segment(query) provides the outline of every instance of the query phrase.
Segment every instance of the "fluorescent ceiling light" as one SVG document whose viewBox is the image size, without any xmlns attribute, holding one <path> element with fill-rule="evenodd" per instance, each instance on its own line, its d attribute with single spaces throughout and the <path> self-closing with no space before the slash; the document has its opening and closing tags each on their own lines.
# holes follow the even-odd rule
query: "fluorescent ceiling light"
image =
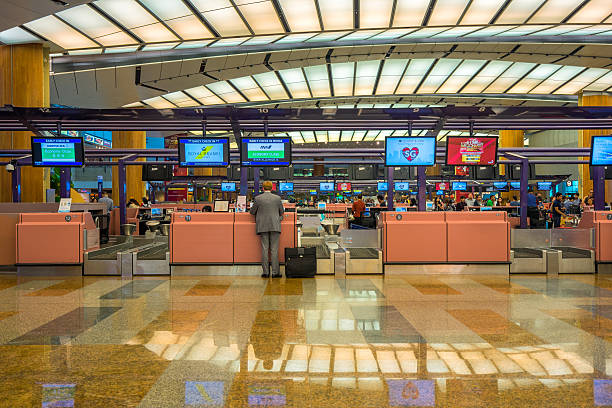
<svg viewBox="0 0 612 408">
<path fill-rule="evenodd" d="M 505 0 L 473 0 L 460 23 L 462 25 L 468 25 L 489 24 L 502 5 L 505 3 Z"/>
<path fill-rule="evenodd" d="M 513 0 L 506 8 L 495 22 L 495 24 L 524 24 L 531 14 L 547 0 Z"/>
<path fill-rule="evenodd" d="M 580 36 L 593 35 L 598 34 L 610 30 L 610 26 L 608 25 L 596 25 L 592 26 L 573 31 L 566 34 L 564 35 L 582 35 Z"/>
<path fill-rule="evenodd" d="M 430 26 L 451 26 L 456 25 L 469 2 L 469 0 L 437 0 L 431 15 L 427 24 Z"/>
<path fill-rule="evenodd" d="M 485 90 L 485 93 L 503 93 L 522 77 L 533 68 L 537 64 L 531 63 L 523 63 L 517 62 L 510 67 L 497 79 Z"/>
<path fill-rule="evenodd" d="M 340 139 L 340 131 L 328 131 L 328 134 L 329 142 L 338 142 Z"/>
<path fill-rule="evenodd" d="M 231 83 L 237 88 L 251 101 L 265 101 L 269 100 L 265 93 L 261 89 L 253 79 L 252 77 L 248 76 L 230 80 Z"/>
<path fill-rule="evenodd" d="M 316 138 L 314 132 L 312 131 L 303 131 L 302 130 L 301 135 L 305 143 L 314 143 L 316 142 Z"/>
<path fill-rule="evenodd" d="M 176 106 L 167 100 L 159 96 L 143 100 L 143 102 L 152 107 L 156 109 L 161 109 L 176 108 Z"/>
<path fill-rule="evenodd" d="M 413 94 L 416 88 L 435 60 L 433 59 L 415 59 L 410 61 L 405 75 L 401 80 L 396 93 L 403 94 Z"/>
<path fill-rule="evenodd" d="M 136 46 L 115 47 L 107 48 L 105 49 L 104 53 L 107 54 L 124 53 L 133 52 L 137 51 L 140 46 L 136 44 Z"/>
<path fill-rule="evenodd" d="M 393 132 L 393 130 L 383 130 L 377 135 L 376 140 L 379 141 L 384 141 L 388 135 L 389 137 Z"/>
<path fill-rule="evenodd" d="M 337 41 L 339 42 L 344 41 L 355 41 L 364 40 L 369 38 L 376 34 L 380 33 L 382 31 L 378 30 L 359 30 L 361 31 L 356 31 L 343 37 L 338 39 Z"/>
<path fill-rule="evenodd" d="M 288 97 L 284 89 L 275 72 L 267 72 L 258 74 L 252 76 L 256 81 L 264 90 L 269 97 L 274 100 L 278 100 L 287 99 Z"/>
<path fill-rule="evenodd" d="M 257 1 L 253 2 L 252 0 L 244 1 L 237 0 L 236 3 L 240 11 L 256 35 L 265 34 L 280 33 L 284 32 L 284 30 L 272 3 L 270 0 L 262 1 Z"/>
<path fill-rule="evenodd" d="M 278 40 L 276 43 L 294 43 L 303 42 L 317 34 L 315 33 L 302 33 L 298 34 L 290 34 Z"/>
<path fill-rule="evenodd" d="M 389 26 L 393 4 L 393 0 L 360 0 L 360 22 L 359 27 L 363 29 L 374 28 L 387 27 Z"/>
<path fill-rule="evenodd" d="M 529 21 L 529 23 L 559 23 L 581 4 L 583 3 L 583 0 L 548 0 L 536 13 Z"/>
<path fill-rule="evenodd" d="M 315 131 L 317 142 L 322 143 L 326 143 L 328 142 L 328 138 L 327 131 Z"/>
<path fill-rule="evenodd" d="M 420 93 L 435 93 L 438 88 L 444 83 L 448 77 L 459 64 L 462 60 L 450 59 L 440 59 L 425 79 L 417 92 Z"/>
<path fill-rule="evenodd" d="M 101 54 L 103 49 L 101 48 L 98 48 L 94 49 L 74 50 L 68 51 L 69 56 L 70 55 L 90 55 Z"/>
<path fill-rule="evenodd" d="M 342 130 L 341 133 L 340 141 L 343 142 L 351 141 L 354 131 L 348 130 Z"/>
<path fill-rule="evenodd" d="M 50 15 L 25 24 L 24 26 L 47 39 L 53 42 L 63 48 L 67 49 L 90 48 L 98 47 L 98 45 L 83 35 L 54 16 Z"/>
<path fill-rule="evenodd" d="M 297 32 L 320 31 L 321 29 L 318 18 L 315 2 L 315 0 L 278 0 L 292 32 Z"/>
<path fill-rule="evenodd" d="M 351 29 L 354 27 L 353 18 L 353 0 L 319 0 L 319 6 L 321 13 L 324 31 L 335 30 Z"/>
<path fill-rule="evenodd" d="M 609 0 L 591 0 L 567 21 L 570 23 L 600 23 L 612 13 L 612 2 Z"/>
<path fill-rule="evenodd" d="M 251 33 L 247 28 L 238 14 L 236 10 L 232 5 L 229 0 L 190 0 L 197 9 L 201 12 L 203 16 L 217 31 L 221 36 L 225 37 L 251 35 Z"/>
<path fill-rule="evenodd" d="M 226 81 L 215 82 L 216 83 L 207 84 L 206 87 L 228 103 L 238 103 L 245 102 L 245 99 Z"/>
<path fill-rule="evenodd" d="M 100 14 L 88 5 L 80 5 L 56 13 L 61 18 L 85 34 L 94 39 L 104 46 L 127 45 L 137 43 L 134 39 Z"/>
<path fill-rule="evenodd" d="M 225 102 L 207 88 L 203 86 L 199 86 L 197 87 L 188 89 L 184 91 L 196 99 L 203 105 L 210 105 L 225 104 Z"/>
<path fill-rule="evenodd" d="M 431 0 L 397 0 L 395 12 L 392 27 L 410 27 L 421 26 L 426 12 Z"/>
<path fill-rule="evenodd" d="M 288 132 L 288 134 L 292 139 L 294 143 L 302 143 L 304 142 L 300 132 L 298 131 L 291 131 L 293 132 Z"/>
<path fill-rule="evenodd" d="M 548 78 L 530 91 L 530 93 L 539 94 L 549 94 L 561 86 L 569 80 L 577 75 L 584 69 L 583 67 L 567 66 L 563 66 Z"/>
<path fill-rule="evenodd" d="M 0 42 L 7 44 L 37 43 L 42 42 L 42 40 L 19 27 L 16 27 L 0 32 Z"/>
<path fill-rule="evenodd" d="M 142 50 L 143 51 L 153 51 L 166 50 L 174 48 L 175 46 L 179 44 L 180 43 L 174 42 L 172 43 L 151 44 L 149 44 L 144 46 Z"/>
<path fill-rule="evenodd" d="M 464 60 L 458 68 L 454 71 L 452 76 L 437 90 L 437 93 L 457 93 L 462 86 L 466 84 L 479 69 L 484 65 L 486 61 L 480 60 Z"/>
</svg>

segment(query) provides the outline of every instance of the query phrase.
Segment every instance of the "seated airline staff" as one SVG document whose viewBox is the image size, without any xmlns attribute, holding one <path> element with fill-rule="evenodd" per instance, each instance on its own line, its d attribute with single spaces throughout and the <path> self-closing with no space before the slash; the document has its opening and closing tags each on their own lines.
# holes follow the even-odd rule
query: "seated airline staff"
<svg viewBox="0 0 612 408">
<path fill-rule="evenodd" d="M 353 203 L 352 208 L 352 209 L 356 224 L 362 225 L 362 221 L 363 213 L 365 212 L 366 208 L 365 204 L 362 199 L 364 195 L 360 194 L 359 194 L 357 200 Z"/>
</svg>

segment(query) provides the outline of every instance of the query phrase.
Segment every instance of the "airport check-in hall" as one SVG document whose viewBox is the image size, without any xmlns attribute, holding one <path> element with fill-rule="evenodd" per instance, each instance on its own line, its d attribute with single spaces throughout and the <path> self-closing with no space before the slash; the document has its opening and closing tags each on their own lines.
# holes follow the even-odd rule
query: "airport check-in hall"
<svg viewBox="0 0 612 408">
<path fill-rule="evenodd" d="M 612 407 L 612 1 L 602 0 L 40 0 L 3 2 L 0 20 L 0 394 L 0 407 L 187 407 L 441 407 Z"/>
</svg>

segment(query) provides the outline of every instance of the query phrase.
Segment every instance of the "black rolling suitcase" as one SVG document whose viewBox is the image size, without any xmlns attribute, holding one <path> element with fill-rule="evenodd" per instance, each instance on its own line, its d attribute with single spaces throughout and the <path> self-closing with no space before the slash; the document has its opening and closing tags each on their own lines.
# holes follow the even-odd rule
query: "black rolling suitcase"
<svg viewBox="0 0 612 408">
<path fill-rule="evenodd" d="M 306 248 L 301 247 L 297 248 L 285 248 L 285 274 L 287 278 L 310 278 L 315 276 L 317 268 L 316 252 L 316 248 L 312 247 Z"/>
</svg>

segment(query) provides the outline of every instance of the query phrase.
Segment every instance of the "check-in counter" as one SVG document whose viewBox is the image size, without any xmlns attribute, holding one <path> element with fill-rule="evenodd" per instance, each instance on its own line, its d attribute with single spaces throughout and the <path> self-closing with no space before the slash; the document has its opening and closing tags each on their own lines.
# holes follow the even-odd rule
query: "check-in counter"
<svg viewBox="0 0 612 408">
<path fill-rule="evenodd" d="M 598 211 L 593 214 L 595 230 L 595 241 L 596 263 L 612 263 L 612 211 Z"/>
<path fill-rule="evenodd" d="M 99 232 L 96 227 L 91 214 L 87 212 L 82 213 L 29 213 L 19 214 L 19 219 L 16 229 L 17 240 L 16 257 L 16 263 L 20 265 L 75 265 L 83 263 L 84 253 L 88 250 L 99 248 Z"/>
<path fill-rule="evenodd" d="M 234 263 L 239 264 L 257 264 L 261 262 L 261 250 L 260 237 L 256 234 L 255 221 L 255 217 L 248 213 L 235 213 L 234 230 L 234 239 L 233 243 L 234 251 Z M 297 230 L 296 226 L 297 216 L 296 212 L 284 212 L 281 224 L 281 232 L 279 250 L 280 263 L 284 262 L 284 256 L 285 248 L 295 248 L 297 245 Z"/>
<path fill-rule="evenodd" d="M 441 212 L 381 212 L 383 223 L 383 252 L 384 262 L 389 264 L 396 263 L 447 263 L 447 248 L 445 214 Z"/>
<path fill-rule="evenodd" d="M 197 212 L 191 213 L 173 212 L 169 234 L 170 264 L 232 264 L 234 260 L 234 213 L 205 213 Z"/>
<path fill-rule="evenodd" d="M 510 261 L 510 226 L 507 212 L 498 211 L 494 212 L 445 212 L 446 218 L 448 250 L 448 263 L 506 263 Z"/>
</svg>

